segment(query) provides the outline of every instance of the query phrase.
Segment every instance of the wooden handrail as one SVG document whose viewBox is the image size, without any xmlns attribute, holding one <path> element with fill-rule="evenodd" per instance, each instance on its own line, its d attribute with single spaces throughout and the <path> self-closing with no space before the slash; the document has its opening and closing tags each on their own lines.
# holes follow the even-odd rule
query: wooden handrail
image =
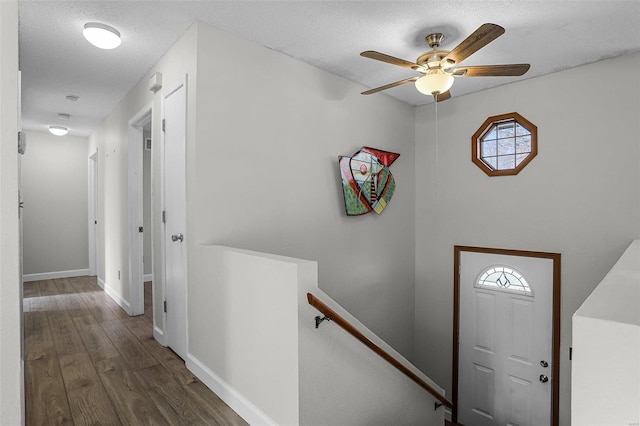
<svg viewBox="0 0 640 426">
<path fill-rule="evenodd" d="M 435 389 L 393 356 L 377 345 L 365 336 L 349 322 L 313 295 L 307 292 L 308 303 L 326 316 L 373 351 L 411 379 L 417 384 L 428 392 L 441 403 L 449 408 L 453 408 L 453 403 L 448 400 Z"/>
</svg>

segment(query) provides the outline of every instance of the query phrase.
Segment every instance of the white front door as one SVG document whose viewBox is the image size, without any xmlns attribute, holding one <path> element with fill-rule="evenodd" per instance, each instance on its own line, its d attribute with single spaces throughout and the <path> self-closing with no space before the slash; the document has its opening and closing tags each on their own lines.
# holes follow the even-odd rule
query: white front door
<svg viewBox="0 0 640 426">
<path fill-rule="evenodd" d="M 166 331 L 166 344 L 185 360 L 187 351 L 187 233 L 186 158 L 186 125 L 187 97 L 186 79 L 163 94 L 163 148 L 164 222 L 165 271 Z"/>
<path fill-rule="evenodd" d="M 465 251 L 459 254 L 459 324 L 458 423 L 477 426 L 494 425 L 542 426 L 551 424 L 552 395 L 553 327 L 553 290 L 554 268 L 552 259 Z"/>
</svg>

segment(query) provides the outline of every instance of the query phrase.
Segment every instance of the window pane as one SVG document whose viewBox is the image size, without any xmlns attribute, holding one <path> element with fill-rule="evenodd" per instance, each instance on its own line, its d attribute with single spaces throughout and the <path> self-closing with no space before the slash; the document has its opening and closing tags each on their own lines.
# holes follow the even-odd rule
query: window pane
<svg viewBox="0 0 640 426">
<path fill-rule="evenodd" d="M 515 164 L 517 168 L 520 164 L 524 159 L 528 157 L 528 154 L 516 154 Z"/>
<path fill-rule="evenodd" d="M 530 135 L 530 133 L 527 129 L 523 127 L 518 123 L 516 123 L 516 134 L 517 136 L 526 135 Z"/>
<path fill-rule="evenodd" d="M 514 126 L 515 122 L 513 121 L 509 121 L 511 122 L 502 123 L 498 125 L 498 138 L 507 138 L 515 136 L 515 128 Z"/>
<path fill-rule="evenodd" d="M 510 267 L 497 265 L 489 268 L 483 272 L 474 285 L 474 287 L 479 287 L 504 292 L 521 294 L 529 296 L 534 296 L 530 286 L 525 278 L 517 271 Z"/>
<path fill-rule="evenodd" d="M 499 170 L 503 170 L 514 169 L 515 167 L 515 156 L 511 155 L 507 155 L 509 156 L 499 156 L 498 159 L 498 165 L 497 169 Z"/>
<path fill-rule="evenodd" d="M 502 155 L 513 154 L 515 153 L 515 143 L 514 139 L 499 139 L 498 142 L 498 155 Z"/>
<path fill-rule="evenodd" d="M 497 170 L 497 157 L 485 157 L 487 158 L 482 158 L 482 159 L 488 166 L 494 170 Z"/>
<path fill-rule="evenodd" d="M 481 157 L 483 158 L 487 156 L 496 156 L 497 154 L 497 143 L 495 140 L 493 141 L 482 142 L 481 147 Z"/>
<path fill-rule="evenodd" d="M 497 139 L 497 132 L 495 124 L 491 129 L 485 136 L 480 139 L 484 140 L 493 140 Z"/>
<path fill-rule="evenodd" d="M 529 135 L 527 136 L 521 136 L 516 138 L 516 152 L 519 153 L 527 153 L 531 152 L 531 136 Z"/>
</svg>

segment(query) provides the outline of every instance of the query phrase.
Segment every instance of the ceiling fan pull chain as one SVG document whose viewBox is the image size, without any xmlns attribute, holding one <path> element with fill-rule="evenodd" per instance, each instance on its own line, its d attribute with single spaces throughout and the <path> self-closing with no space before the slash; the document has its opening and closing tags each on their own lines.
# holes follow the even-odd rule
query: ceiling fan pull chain
<svg viewBox="0 0 640 426">
<path fill-rule="evenodd" d="M 436 129 L 435 133 L 436 137 L 435 152 L 435 194 L 436 200 L 438 199 L 439 181 L 439 146 L 438 123 L 438 108 L 437 95 L 434 95 L 435 113 L 435 125 Z"/>
</svg>

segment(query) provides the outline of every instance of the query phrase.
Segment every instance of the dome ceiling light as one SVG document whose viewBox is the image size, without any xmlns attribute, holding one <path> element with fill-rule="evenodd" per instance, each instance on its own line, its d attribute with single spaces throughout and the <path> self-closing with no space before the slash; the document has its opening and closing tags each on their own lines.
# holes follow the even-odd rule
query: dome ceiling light
<svg viewBox="0 0 640 426">
<path fill-rule="evenodd" d="M 120 34 L 118 30 L 108 25 L 94 22 L 91 22 L 84 25 L 83 35 L 90 43 L 99 48 L 104 49 L 113 49 L 117 47 L 121 44 Z"/>
<path fill-rule="evenodd" d="M 63 136 L 67 134 L 68 133 L 68 129 L 66 127 L 54 125 L 50 125 L 49 128 L 49 132 L 57 136 Z"/>
</svg>

